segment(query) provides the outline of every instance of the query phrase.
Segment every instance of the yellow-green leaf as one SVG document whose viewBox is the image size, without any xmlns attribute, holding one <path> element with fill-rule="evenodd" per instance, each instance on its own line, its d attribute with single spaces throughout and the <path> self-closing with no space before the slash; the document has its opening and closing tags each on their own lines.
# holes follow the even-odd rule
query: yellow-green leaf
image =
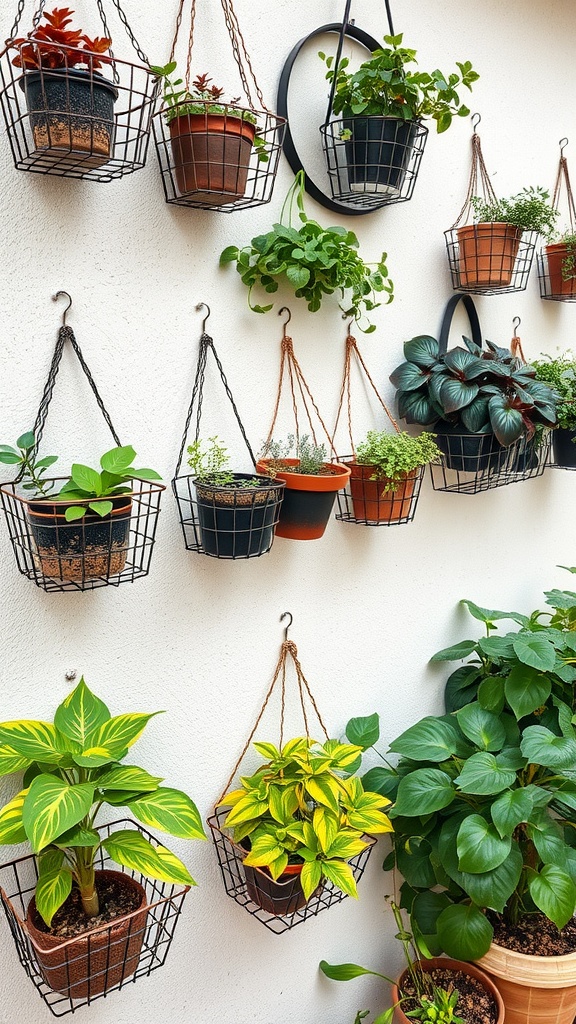
<svg viewBox="0 0 576 1024">
<path fill-rule="evenodd" d="M 348 864 L 339 860 L 330 860 L 322 862 L 322 870 L 324 875 L 340 890 L 350 896 L 357 899 L 358 895 L 357 889 L 352 870 Z"/>
<path fill-rule="evenodd" d="M 300 878 L 304 895 L 308 901 L 322 880 L 322 867 L 319 861 L 311 860 L 303 864 Z"/>
<path fill-rule="evenodd" d="M 32 781 L 24 803 L 22 818 L 25 830 L 35 853 L 39 852 L 84 818 L 89 812 L 93 803 L 94 784 L 71 785 L 53 775 L 41 774 Z"/>
<path fill-rule="evenodd" d="M 22 818 L 22 814 L 25 797 L 28 793 L 28 789 L 24 789 L 0 810 L 0 845 L 15 845 L 27 841 L 28 838 L 24 826 Z"/>
<path fill-rule="evenodd" d="M 127 750 L 139 737 L 150 719 L 160 712 L 150 714 L 138 713 L 129 713 L 112 718 L 106 721 L 87 738 L 86 746 L 81 755 L 77 755 L 74 759 L 79 766 L 92 767 L 104 764 L 108 761 L 121 759 Z"/>
<path fill-rule="evenodd" d="M 334 840 L 338 832 L 338 818 L 325 807 L 318 807 L 314 810 L 312 823 L 323 853 L 327 852 Z"/>
<path fill-rule="evenodd" d="M 0 744 L 7 745 L 23 757 L 31 761 L 37 761 L 48 764 L 57 764 L 62 760 L 63 752 L 58 741 L 56 729 L 53 724 L 41 721 L 19 720 L 0 723 Z"/>
<path fill-rule="evenodd" d="M 106 705 L 90 691 L 82 676 L 79 683 L 56 710 L 54 721 L 55 726 L 68 738 L 80 744 L 83 751 L 88 737 L 94 732 L 106 721 L 110 719 L 110 713 Z"/>
<path fill-rule="evenodd" d="M 205 839 L 206 837 L 201 817 L 195 804 L 186 794 L 178 790 L 166 787 L 161 787 L 156 790 L 129 802 L 128 806 L 134 815 L 145 824 L 151 827 L 160 829 L 178 838 L 197 839 Z"/>
<path fill-rule="evenodd" d="M 108 770 L 98 777 L 96 785 L 99 789 L 122 790 L 129 792 L 142 793 L 156 790 L 163 780 L 161 777 L 153 777 L 145 770 L 135 766 L 118 765 Z"/>
<path fill-rule="evenodd" d="M 335 814 L 339 814 L 338 790 L 336 781 L 328 777 L 323 777 L 319 778 L 308 778 L 305 783 L 306 789 L 311 798 L 317 803 L 325 806 Z"/>
<path fill-rule="evenodd" d="M 393 832 L 393 827 L 387 815 L 380 811 L 369 808 L 362 810 L 355 810 L 348 813 L 347 818 L 349 825 L 369 834 Z"/>
<path fill-rule="evenodd" d="M 69 867 L 60 867 L 40 874 L 35 892 L 36 906 L 39 913 L 47 925 L 50 926 L 54 915 L 64 902 L 70 893 L 72 886 L 72 874 Z"/>
<path fill-rule="evenodd" d="M 137 831 L 129 829 L 113 833 L 101 843 L 113 860 L 120 865 L 139 872 L 148 877 L 167 882 L 194 885 L 195 883 L 184 864 L 173 854 L 162 846 L 155 847 Z"/>
<path fill-rule="evenodd" d="M 266 801 L 259 800 L 255 793 L 246 793 L 241 801 L 239 800 L 227 816 L 224 823 L 226 827 L 232 827 L 236 825 L 259 817 L 267 811 L 268 805 Z"/>
<path fill-rule="evenodd" d="M 31 764 L 30 759 L 19 754 L 14 748 L 9 745 L 4 745 L 0 747 L 0 777 L 20 771 L 24 770 Z"/>
</svg>

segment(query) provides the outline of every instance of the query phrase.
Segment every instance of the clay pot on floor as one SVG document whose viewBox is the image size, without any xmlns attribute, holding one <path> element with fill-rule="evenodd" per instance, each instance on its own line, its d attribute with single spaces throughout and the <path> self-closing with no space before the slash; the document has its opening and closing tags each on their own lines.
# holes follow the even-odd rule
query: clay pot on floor
<svg viewBox="0 0 576 1024">
<path fill-rule="evenodd" d="M 462 226 L 457 229 L 459 252 L 458 265 L 460 284 L 461 288 L 476 287 L 508 287 L 511 283 L 522 234 L 521 229 L 506 223 L 494 222 Z"/>
<path fill-rule="evenodd" d="M 564 243 L 554 244 L 546 245 L 545 249 L 547 262 L 549 285 L 549 294 L 554 296 L 571 295 L 576 295 L 576 272 L 565 280 L 562 271 L 564 262 L 569 255 L 568 250 L 568 246 Z"/>
<path fill-rule="evenodd" d="M 385 490 L 388 483 L 387 477 L 376 480 L 369 479 L 374 475 L 376 467 L 352 462 L 345 463 L 351 469 L 350 486 L 354 517 L 356 520 L 375 522 L 394 522 L 409 516 L 415 485 L 419 475 L 419 469 L 405 475 L 404 479 L 392 490 Z"/>
<path fill-rule="evenodd" d="M 275 471 L 275 476 L 286 483 L 276 536 L 297 540 L 310 540 L 322 537 L 331 514 L 337 491 L 345 487 L 350 476 L 350 468 L 340 463 L 325 463 L 327 473 L 323 474 L 303 474 L 289 470 L 299 465 L 299 459 L 286 459 L 282 461 L 290 468 Z M 270 465 L 273 460 L 261 458 L 256 465 L 256 472 L 270 475 Z"/>
<path fill-rule="evenodd" d="M 256 129 L 256 125 L 239 117 L 208 113 L 204 114 L 185 114 L 170 121 L 169 127 L 176 182 L 180 196 L 191 195 L 199 201 L 216 206 L 227 204 L 243 197 L 246 191 L 248 172 Z"/>
<path fill-rule="evenodd" d="M 423 971 L 430 971 L 436 969 L 443 969 L 461 971 L 481 982 L 484 988 L 492 995 L 498 1011 L 497 1024 L 510 1024 L 501 995 L 494 981 L 481 969 L 476 964 L 456 960 L 446 957 L 438 957 L 428 960 L 421 960 L 420 964 Z M 391 992 L 393 1003 L 397 1003 L 401 997 L 402 985 L 408 973 L 404 971 L 397 984 L 393 985 Z M 412 1020 L 404 1013 L 401 1006 L 397 1006 L 395 1010 L 395 1019 L 398 1024 L 412 1024 Z"/>
<path fill-rule="evenodd" d="M 122 572 L 126 563 L 129 538 L 132 503 L 130 496 L 122 495 L 111 499 L 113 508 L 109 515 L 102 517 L 89 510 L 83 518 L 69 523 L 65 518 L 65 510 L 70 503 L 39 500 L 29 501 L 27 509 L 27 517 L 35 548 L 34 559 L 40 573 L 47 578 L 82 582 L 88 579 L 99 577 L 107 578 Z"/>
<path fill-rule="evenodd" d="M 110 160 L 115 138 L 114 104 L 118 96 L 118 89 L 102 75 L 76 69 L 26 71 L 18 83 L 25 93 L 36 151 L 41 153 L 46 162 L 70 164 L 77 154 L 79 166 L 87 168 L 98 168 Z"/>
<path fill-rule="evenodd" d="M 538 956 L 523 954 L 497 945 L 493 942 L 487 954 L 478 961 L 478 965 L 492 977 L 504 1001 L 506 1024 L 572 1024 L 576 1014 L 576 953 L 559 956 Z"/>
<path fill-rule="evenodd" d="M 39 918 L 33 897 L 29 904 L 26 921 L 26 929 L 43 978 L 51 989 L 73 999 L 91 998 L 106 992 L 132 976 L 138 966 L 146 925 L 147 911 L 145 890 L 135 879 L 119 871 L 104 870 L 95 873 L 97 878 L 114 880 L 138 895 L 139 903 L 136 910 L 94 930 L 68 940 L 52 935 L 38 927 Z"/>
</svg>

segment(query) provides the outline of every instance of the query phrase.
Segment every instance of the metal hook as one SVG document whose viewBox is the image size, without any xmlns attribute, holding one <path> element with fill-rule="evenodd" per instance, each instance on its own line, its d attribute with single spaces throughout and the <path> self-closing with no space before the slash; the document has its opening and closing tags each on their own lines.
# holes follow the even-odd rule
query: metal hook
<svg viewBox="0 0 576 1024">
<path fill-rule="evenodd" d="M 288 640 L 288 632 L 292 625 L 293 619 L 292 613 L 286 612 L 281 615 L 280 619 L 281 623 L 288 615 L 290 619 L 289 625 L 285 627 L 284 634 L 284 641 L 287 642 Z"/>
<path fill-rule="evenodd" d="M 569 142 L 568 138 L 564 136 L 559 142 L 561 157 L 563 156 L 564 149 L 565 149 Z"/>
<path fill-rule="evenodd" d="M 513 318 L 513 324 L 514 336 L 518 335 L 517 334 L 518 329 L 521 323 L 521 317 L 517 316 Z"/>
<path fill-rule="evenodd" d="M 211 314 L 210 306 L 204 302 L 199 302 L 196 306 L 196 311 L 200 311 L 204 307 L 208 311 L 203 321 L 202 328 L 202 333 L 206 333 L 206 325 L 207 321 Z"/>
<path fill-rule="evenodd" d="M 279 316 L 286 312 L 288 316 L 283 325 L 284 337 L 286 337 L 286 329 L 288 325 L 291 321 L 292 316 L 291 312 L 289 308 L 284 306 L 279 309 L 278 314 Z"/>
<path fill-rule="evenodd" d="M 471 119 L 474 133 L 476 134 L 477 127 L 478 127 L 481 121 L 481 115 L 477 112 L 471 115 Z"/>
<path fill-rule="evenodd" d="M 59 290 L 59 291 L 51 297 L 54 302 L 58 301 L 59 297 L 64 296 L 68 298 L 68 304 L 66 308 L 63 313 L 62 324 L 63 328 L 67 326 L 66 319 L 67 321 L 67 315 L 72 305 L 72 299 L 69 293 L 63 290 Z"/>
<path fill-rule="evenodd" d="M 354 321 L 354 317 L 353 316 L 348 319 L 347 330 L 347 338 L 351 338 L 351 328 Z M 342 314 L 342 319 L 346 319 L 346 313 Z"/>
</svg>

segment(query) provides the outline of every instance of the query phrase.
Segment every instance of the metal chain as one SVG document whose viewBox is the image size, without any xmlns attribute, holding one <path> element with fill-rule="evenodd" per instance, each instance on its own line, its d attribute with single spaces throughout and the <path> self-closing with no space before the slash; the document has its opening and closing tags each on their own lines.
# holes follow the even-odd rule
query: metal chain
<svg viewBox="0 0 576 1024">
<path fill-rule="evenodd" d="M 35 30 L 37 28 L 42 17 L 47 0 L 40 0 L 38 8 L 33 17 L 33 26 Z"/>
<path fill-rule="evenodd" d="M 139 44 L 129 23 L 126 15 L 120 3 L 120 0 L 111 0 L 118 13 L 120 19 L 124 27 L 132 45 L 135 51 L 142 62 L 149 66 L 150 62 L 149 59 Z"/>
<path fill-rule="evenodd" d="M 270 112 L 266 106 L 259 86 L 253 68 L 239 24 L 232 0 L 221 0 L 227 26 L 232 44 L 234 55 L 249 103 L 254 107 L 242 59 L 242 53 L 250 73 L 258 100 L 263 110 Z M 240 53 L 240 45 L 242 49 Z"/>
<path fill-rule="evenodd" d="M 6 45 L 8 45 L 16 38 L 18 29 L 24 12 L 25 4 L 26 0 L 18 0 L 18 5 L 15 20 L 11 30 L 10 35 L 6 40 Z"/>
<path fill-rule="evenodd" d="M 105 37 L 111 40 L 112 38 L 110 30 L 108 25 L 105 11 L 103 5 L 102 0 L 97 0 L 97 5 L 100 15 L 103 27 Z M 114 53 L 111 46 L 109 48 L 109 53 L 111 60 L 113 72 L 113 80 L 115 85 L 119 85 L 120 78 L 114 57 Z"/>
</svg>

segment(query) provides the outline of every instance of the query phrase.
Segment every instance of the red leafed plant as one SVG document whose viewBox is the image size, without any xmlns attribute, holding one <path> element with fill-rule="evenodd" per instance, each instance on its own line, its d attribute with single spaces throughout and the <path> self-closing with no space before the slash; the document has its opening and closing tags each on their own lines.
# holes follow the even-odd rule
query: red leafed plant
<svg viewBox="0 0 576 1024">
<path fill-rule="evenodd" d="M 71 24 L 74 11 L 68 8 L 56 8 L 51 12 L 43 14 L 46 24 L 41 24 L 26 37 L 15 39 L 12 45 L 21 48 L 12 63 L 16 66 L 31 69 L 58 69 L 85 65 L 95 70 L 99 68 L 105 63 L 111 63 L 111 58 L 104 55 L 111 45 L 111 39 L 104 37 L 89 38 L 79 30 L 74 30 L 67 27 Z"/>
</svg>

